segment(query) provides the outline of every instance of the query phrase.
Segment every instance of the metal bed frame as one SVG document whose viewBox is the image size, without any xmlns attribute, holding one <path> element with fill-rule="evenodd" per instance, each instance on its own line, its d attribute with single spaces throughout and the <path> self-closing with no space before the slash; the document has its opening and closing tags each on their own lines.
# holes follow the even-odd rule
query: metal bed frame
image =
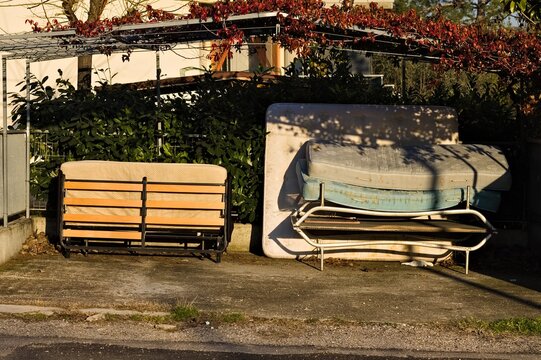
<svg viewBox="0 0 541 360">
<path fill-rule="evenodd" d="M 320 200 L 305 203 L 291 215 L 293 229 L 310 245 L 319 250 L 320 264 L 320 270 L 323 271 L 324 263 L 324 250 L 331 250 L 349 249 L 383 245 L 413 245 L 452 251 L 463 251 L 466 257 L 465 266 L 465 274 L 469 273 L 469 256 L 471 251 L 478 250 L 496 233 L 496 229 L 492 226 L 485 216 L 478 211 L 471 209 L 467 200 L 463 209 L 454 209 L 418 212 L 386 212 L 336 206 L 329 206 L 325 204 L 325 187 L 323 182 L 320 188 Z M 406 233 L 415 235 L 416 240 L 361 240 L 349 239 L 324 242 L 322 238 L 313 233 L 320 231 L 336 233 L 344 232 L 348 234 L 352 232 L 364 234 L 401 234 Z M 466 240 L 462 238 L 457 238 L 444 244 L 431 242 L 426 239 L 426 235 L 435 235 L 439 234 L 466 235 L 477 235 L 481 238 L 472 245 L 459 245 L 454 243 Z M 448 219 L 457 216 L 465 216 L 472 217 L 478 224 L 474 225 Z M 468 186 L 466 199 L 469 199 L 470 190 Z"/>
</svg>

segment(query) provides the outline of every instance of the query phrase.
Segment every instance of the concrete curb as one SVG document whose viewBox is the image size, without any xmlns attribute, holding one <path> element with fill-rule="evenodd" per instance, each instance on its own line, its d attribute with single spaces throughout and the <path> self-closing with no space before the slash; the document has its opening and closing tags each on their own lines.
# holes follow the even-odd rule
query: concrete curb
<svg viewBox="0 0 541 360">
<path fill-rule="evenodd" d="M 88 308 L 84 309 L 79 309 L 75 311 L 86 315 L 105 314 L 125 316 L 137 315 L 150 316 L 166 316 L 171 314 L 168 312 L 146 311 L 124 310 L 120 310 L 109 308 Z"/>
<path fill-rule="evenodd" d="M 4 304 L 0 304 L 0 313 L 7 314 L 20 314 L 37 313 L 47 315 L 52 315 L 53 313 L 66 312 L 66 310 L 61 308 L 55 307 L 45 307 L 29 305 L 18 305 Z"/>
<path fill-rule="evenodd" d="M 0 265 L 6 262 L 20 251 L 23 244 L 33 231 L 32 220 L 28 218 L 22 218 L 9 223 L 7 227 L 0 228 Z"/>
<path fill-rule="evenodd" d="M 0 314 L 42 314 L 48 316 L 55 314 L 78 313 L 88 316 L 100 315 L 104 315 L 108 314 L 111 315 L 130 316 L 134 315 L 151 316 L 166 316 L 171 314 L 166 312 L 125 310 L 120 310 L 109 308 L 86 308 L 74 310 L 70 310 L 58 307 L 49 307 L 29 305 L 22 305 L 0 304 Z"/>
<path fill-rule="evenodd" d="M 231 241 L 228 246 L 228 252 L 247 252 L 258 253 L 260 247 L 261 249 L 261 237 L 259 233 L 259 228 L 250 224 L 235 223 L 233 226 L 233 230 L 231 236 Z"/>
</svg>

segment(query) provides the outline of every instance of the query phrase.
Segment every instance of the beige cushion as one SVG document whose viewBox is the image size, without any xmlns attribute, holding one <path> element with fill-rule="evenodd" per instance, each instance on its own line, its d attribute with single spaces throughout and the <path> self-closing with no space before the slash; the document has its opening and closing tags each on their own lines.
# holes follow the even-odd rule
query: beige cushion
<svg viewBox="0 0 541 360">
<path fill-rule="evenodd" d="M 207 183 L 224 183 L 227 177 L 227 170 L 219 165 L 205 164 L 167 163 L 120 162 L 114 161 L 84 160 L 78 161 L 67 162 L 61 165 L 61 170 L 67 180 L 98 180 L 141 181 L 146 175 L 148 182 L 170 182 Z"/>
</svg>

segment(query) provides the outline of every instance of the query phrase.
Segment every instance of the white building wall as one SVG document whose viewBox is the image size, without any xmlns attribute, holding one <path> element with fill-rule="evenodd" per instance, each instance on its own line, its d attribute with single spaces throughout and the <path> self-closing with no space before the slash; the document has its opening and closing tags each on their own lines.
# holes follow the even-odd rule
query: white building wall
<svg viewBox="0 0 541 360">
<path fill-rule="evenodd" d="M 92 76 L 93 86 L 98 85 L 100 81 L 107 80 L 116 83 L 126 83 L 156 79 L 156 54 L 152 51 L 136 51 L 131 54 L 130 62 L 122 62 L 122 54 L 116 54 L 108 57 L 104 55 L 96 55 L 93 59 L 94 72 Z M 163 78 L 199 74 L 203 68 L 208 69 L 211 63 L 207 56 L 210 50 L 211 42 L 192 44 L 189 48 L 184 45 L 177 48 L 173 51 L 160 51 L 160 65 Z M 37 7 L 33 12 L 27 9 L 28 3 L 24 0 L 12 0 L 12 4 L 22 4 L 18 6 L 0 8 L 0 33 L 11 34 L 31 31 L 31 25 L 24 23 L 28 18 L 46 24 Z M 39 79 L 49 75 L 48 85 L 54 86 L 55 81 L 58 77 L 58 69 L 62 70 L 64 78 L 76 86 L 77 72 L 77 58 L 31 63 L 31 73 Z M 229 70 L 238 71 L 253 71 L 257 70 L 258 57 L 248 51 L 248 46 L 244 46 L 240 53 L 235 52 L 233 58 L 229 60 Z M 9 60 L 7 68 L 7 82 L 8 94 L 19 90 L 21 86 L 16 85 L 25 79 L 25 60 Z M 277 72 L 283 74 L 282 67 L 290 63 L 296 56 L 281 49 L 277 49 L 270 42 L 265 45 L 266 51 L 267 63 L 272 65 L 274 60 L 278 61 Z M 156 0 L 151 3 L 154 8 L 183 13 L 187 11 L 188 1 L 180 0 Z M 102 18 L 108 18 L 121 15 L 126 9 L 127 2 L 113 0 L 106 9 Z M 57 17 L 58 8 L 49 7 L 47 11 L 50 18 Z M 392 8 L 393 0 L 380 1 L 380 5 L 386 8 Z M 371 0 L 354 0 L 353 4 L 369 4 Z M 339 4 L 342 0 L 327 0 L 327 5 Z M 273 51 L 279 51 L 278 57 L 273 56 Z M 199 0 L 206 3 L 213 2 L 213 0 Z M 1 108 L 0 117 L 3 112 Z"/>
<path fill-rule="evenodd" d="M 136 51 L 131 54 L 129 62 L 122 62 L 122 54 L 115 54 L 111 56 L 97 55 L 93 57 L 93 70 L 92 78 L 93 86 L 104 80 L 116 83 L 124 83 L 156 79 L 156 53 L 152 51 Z M 200 44 L 194 44 L 189 48 L 183 45 L 173 51 L 160 51 L 160 65 L 162 77 L 175 77 L 185 75 L 191 75 L 200 73 L 199 69 L 210 64 L 206 57 L 209 50 L 200 50 Z M 77 58 L 48 61 L 31 63 L 30 69 L 31 73 L 41 80 L 46 76 L 50 77 L 46 84 L 54 87 L 55 81 L 59 76 L 58 69 L 62 70 L 64 79 L 68 79 L 75 87 L 77 80 Z M 0 34 L 13 34 L 31 31 L 31 25 L 24 23 L 28 19 L 37 20 L 41 24 L 45 24 L 45 20 L 41 19 L 38 14 L 34 14 L 24 6 L 0 7 Z M 25 79 L 26 64 L 24 60 L 7 60 L 7 94 L 20 90 L 22 85 L 16 85 Z M 178 10 L 182 11 L 188 9 L 181 6 L 188 1 L 168 0 L 158 0 L 152 4 L 153 8 L 168 10 Z M 122 2 L 114 2 L 105 10 L 103 18 L 109 18 L 120 15 L 123 9 Z M 0 100 L 0 120 L 3 115 L 3 102 Z M 15 4 L 19 3 L 24 4 L 24 0 L 14 0 Z M 3 90 L 3 83 L 0 87 L 0 95 Z M 8 113 L 12 108 L 8 106 Z M 8 124 L 12 122 L 8 119 Z M 8 103 L 12 100 L 8 99 Z"/>
</svg>

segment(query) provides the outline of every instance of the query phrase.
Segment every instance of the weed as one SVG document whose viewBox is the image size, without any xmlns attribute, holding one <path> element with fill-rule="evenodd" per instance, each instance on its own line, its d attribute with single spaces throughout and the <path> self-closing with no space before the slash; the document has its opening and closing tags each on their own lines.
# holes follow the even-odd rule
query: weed
<svg viewBox="0 0 541 360">
<path fill-rule="evenodd" d="M 243 313 L 226 313 L 220 315 L 219 320 L 224 323 L 237 323 L 242 322 L 247 319 L 246 318 Z"/>
<path fill-rule="evenodd" d="M 29 321 L 42 321 L 47 320 L 51 317 L 48 315 L 43 313 L 37 312 L 35 313 L 28 313 L 18 314 L 21 319 Z"/>
<path fill-rule="evenodd" d="M 128 316 L 128 319 L 132 321 L 141 322 L 145 320 L 145 316 L 144 316 L 141 314 L 133 314 Z"/>
<path fill-rule="evenodd" d="M 84 315 L 73 313 L 53 313 L 33 312 L 28 313 L 24 313 L 8 314 L 6 313 L 0 314 L 0 318 L 8 318 L 10 317 L 19 319 L 24 321 L 31 322 L 36 322 L 50 320 L 55 320 L 78 321 L 84 319 Z"/>
<path fill-rule="evenodd" d="M 142 319 L 138 321 L 142 321 L 155 324 L 164 324 L 171 323 L 171 316 L 142 316 Z"/>
<path fill-rule="evenodd" d="M 484 322 L 480 320 L 469 317 L 468 318 L 462 319 L 457 321 L 454 325 L 459 329 L 465 331 L 477 331 L 486 330 L 486 322 Z"/>
<path fill-rule="evenodd" d="M 492 321 L 486 321 L 470 318 L 464 319 L 458 322 L 457 326 L 460 330 L 487 332 L 498 334 L 527 335 L 541 336 L 541 317 L 535 318 L 519 318 L 503 319 Z"/>
<path fill-rule="evenodd" d="M 103 317 L 103 320 L 110 321 L 116 321 L 123 320 L 124 318 L 124 316 L 117 314 L 105 313 Z"/>
<path fill-rule="evenodd" d="M 173 308 L 171 312 L 171 318 L 176 321 L 183 321 L 197 319 L 199 316 L 199 311 L 195 306 L 191 304 L 186 304 L 188 305 L 178 305 Z"/>
<path fill-rule="evenodd" d="M 528 335 L 541 335 L 541 317 L 533 319 L 529 318 L 518 318 L 502 320 L 494 321 L 489 323 L 489 329 L 497 333 L 510 333 Z"/>
</svg>

